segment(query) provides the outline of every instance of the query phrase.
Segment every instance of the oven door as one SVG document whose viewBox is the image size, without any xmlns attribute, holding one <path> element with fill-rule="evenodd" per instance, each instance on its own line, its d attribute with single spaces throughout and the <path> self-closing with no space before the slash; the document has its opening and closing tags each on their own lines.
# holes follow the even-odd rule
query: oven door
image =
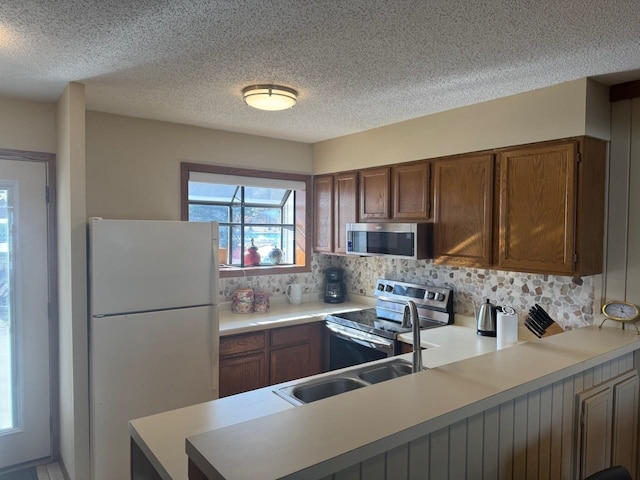
<svg viewBox="0 0 640 480">
<path fill-rule="evenodd" d="M 351 328 L 340 325 L 332 322 L 325 322 L 329 333 L 329 370 L 335 370 L 389 357 L 395 355 L 395 340 L 389 339 Z"/>
</svg>

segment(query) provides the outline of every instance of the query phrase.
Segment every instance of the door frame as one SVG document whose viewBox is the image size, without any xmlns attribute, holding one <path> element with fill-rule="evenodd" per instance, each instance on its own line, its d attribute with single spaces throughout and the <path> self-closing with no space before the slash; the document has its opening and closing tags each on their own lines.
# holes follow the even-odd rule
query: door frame
<svg viewBox="0 0 640 480">
<path fill-rule="evenodd" d="M 48 314 L 49 328 L 49 353 L 50 413 L 50 437 L 51 453 L 50 457 L 43 458 L 13 466 L 0 471 L 0 474 L 30 466 L 57 461 L 59 457 L 59 438 L 60 434 L 59 415 L 59 377 L 58 366 L 59 350 L 58 314 L 57 253 L 56 195 L 56 155 L 51 153 L 4 149 L 0 149 L 0 160 L 45 163 L 46 169 L 48 190 L 46 211 L 47 215 L 47 240 L 48 286 L 49 310 Z"/>
</svg>

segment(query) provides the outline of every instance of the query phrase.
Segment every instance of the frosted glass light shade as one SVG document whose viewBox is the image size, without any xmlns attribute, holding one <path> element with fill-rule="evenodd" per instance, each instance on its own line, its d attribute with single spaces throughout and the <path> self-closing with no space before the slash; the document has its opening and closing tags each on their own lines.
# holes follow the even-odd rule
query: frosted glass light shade
<svg viewBox="0 0 640 480">
<path fill-rule="evenodd" d="M 255 85 L 244 88 L 242 91 L 245 103 L 254 108 L 271 111 L 275 111 L 287 109 L 293 107 L 297 101 L 297 92 L 291 88 L 274 85 Z"/>
</svg>

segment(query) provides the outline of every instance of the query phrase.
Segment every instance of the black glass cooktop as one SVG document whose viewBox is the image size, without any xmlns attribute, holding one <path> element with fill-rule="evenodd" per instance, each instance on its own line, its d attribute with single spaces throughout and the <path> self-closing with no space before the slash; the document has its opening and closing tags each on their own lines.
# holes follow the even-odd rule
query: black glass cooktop
<svg viewBox="0 0 640 480">
<path fill-rule="evenodd" d="M 410 327 L 406 328 L 401 326 L 401 323 L 378 317 L 377 313 L 375 308 L 363 310 L 339 313 L 328 315 L 326 320 L 359 330 L 375 334 L 390 339 L 395 339 L 398 334 L 412 331 Z M 443 326 L 440 322 L 420 319 L 420 325 L 422 329 Z"/>
</svg>

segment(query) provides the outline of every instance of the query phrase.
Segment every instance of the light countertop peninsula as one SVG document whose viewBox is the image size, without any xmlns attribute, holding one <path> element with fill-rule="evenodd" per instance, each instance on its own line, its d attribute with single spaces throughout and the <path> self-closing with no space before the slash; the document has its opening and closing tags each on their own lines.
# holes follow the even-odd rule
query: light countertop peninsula
<svg viewBox="0 0 640 480">
<path fill-rule="evenodd" d="M 185 439 L 190 436 L 230 426 L 283 411 L 297 408 L 273 393 L 274 389 L 299 382 L 295 380 L 275 386 L 271 386 L 217 400 L 137 419 L 130 422 L 130 434 L 164 480 L 187 480 L 187 456 L 185 452 Z M 327 304 L 310 301 L 296 307 L 285 305 L 271 309 L 268 314 L 239 315 L 230 313 L 221 315 L 221 335 L 243 333 L 259 329 L 281 327 L 322 319 L 330 312 L 318 313 L 318 308 L 332 310 L 369 308 L 371 304 L 353 302 L 331 306 Z M 495 338 L 477 336 L 474 329 L 453 325 L 422 332 L 421 344 L 429 349 L 423 351 L 424 366 L 431 368 L 464 358 L 468 358 L 495 350 Z M 456 323 L 466 324 L 470 320 L 465 317 L 456 318 Z M 410 359 L 411 353 L 401 357 Z M 282 313 L 288 316 L 282 321 Z"/>
<path fill-rule="evenodd" d="M 640 338 L 635 331 L 590 326 L 449 363 L 436 364 L 431 357 L 450 349 L 456 349 L 457 345 L 444 345 L 424 351 L 423 357 L 428 370 L 366 387 L 295 408 L 289 408 L 245 422 L 188 437 L 186 448 L 188 456 L 208 478 L 234 480 L 292 478 L 321 478 L 354 464 L 522 395 L 640 348 Z M 422 333 L 421 344 L 438 344 L 430 336 L 434 331 L 427 330 Z M 471 335 L 466 345 L 458 344 L 461 350 L 474 347 L 475 330 L 467 329 Z M 437 330 L 437 335 L 444 335 L 443 331 L 458 332 L 462 327 L 449 326 Z M 390 409 L 394 415 L 380 415 Z"/>
</svg>

